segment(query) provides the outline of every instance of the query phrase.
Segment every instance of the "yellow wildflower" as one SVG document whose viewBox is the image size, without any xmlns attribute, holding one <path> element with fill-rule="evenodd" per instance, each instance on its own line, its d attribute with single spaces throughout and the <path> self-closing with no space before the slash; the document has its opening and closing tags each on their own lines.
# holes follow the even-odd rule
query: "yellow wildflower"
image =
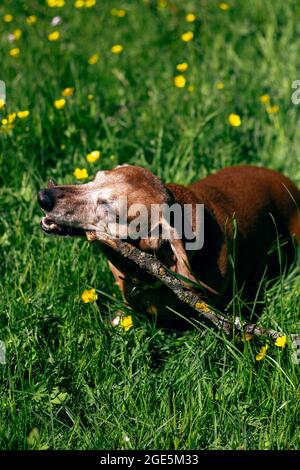
<svg viewBox="0 0 300 470">
<path fill-rule="evenodd" d="M 88 94 L 87 99 L 90 101 L 92 101 L 94 98 L 93 94 Z"/>
<path fill-rule="evenodd" d="M 2 99 L 0 99 L 0 109 L 2 109 L 5 105 L 5 101 Z"/>
<path fill-rule="evenodd" d="M 60 32 L 58 31 L 53 31 L 52 33 L 48 34 L 48 40 L 52 42 L 57 41 L 60 37 Z"/>
<path fill-rule="evenodd" d="M 121 325 L 125 332 L 126 331 L 127 331 L 133 326 L 132 317 L 130 314 L 129 316 L 121 317 Z"/>
<path fill-rule="evenodd" d="M 98 294 L 97 294 L 95 289 L 93 288 L 89 290 L 84 290 L 84 291 L 81 296 L 84 303 L 95 302 L 98 298 Z"/>
<path fill-rule="evenodd" d="M 270 96 L 266 94 L 261 96 L 260 95 L 260 99 L 261 103 L 266 104 L 268 104 L 270 101 Z"/>
<path fill-rule="evenodd" d="M 97 161 L 100 157 L 101 156 L 101 152 L 99 150 L 95 150 L 93 151 L 88 154 L 87 154 L 86 158 L 88 162 L 93 163 Z"/>
<path fill-rule="evenodd" d="M 3 21 L 6 23 L 9 23 L 13 21 L 13 15 L 9 14 L 5 14 L 3 17 Z"/>
<path fill-rule="evenodd" d="M 10 114 L 9 114 L 7 118 L 8 119 L 8 123 L 11 124 L 15 121 L 16 117 L 16 113 L 15 112 Z"/>
<path fill-rule="evenodd" d="M 219 2 L 219 8 L 224 11 L 225 11 L 229 10 L 230 6 L 229 4 L 225 2 L 221 2 L 220 4 Z"/>
<path fill-rule="evenodd" d="M 28 110 L 22 110 L 24 111 L 19 111 L 17 112 L 17 116 L 19 119 L 23 119 L 27 118 L 30 114 L 30 111 Z"/>
<path fill-rule="evenodd" d="M 96 64 L 99 60 L 99 54 L 96 53 L 89 57 L 88 62 L 91 66 L 92 65 Z"/>
<path fill-rule="evenodd" d="M 74 88 L 72 87 L 68 87 L 64 89 L 62 93 L 62 94 L 64 97 L 68 97 L 72 96 L 74 92 Z"/>
<path fill-rule="evenodd" d="M 76 168 L 73 173 L 73 174 L 78 180 L 87 178 L 88 177 L 88 173 L 86 169 L 84 169 Z"/>
<path fill-rule="evenodd" d="M 65 0 L 47 0 L 47 2 L 48 6 L 53 8 L 54 7 L 63 7 L 65 4 Z"/>
<path fill-rule="evenodd" d="M 278 112 L 280 109 L 281 108 L 277 105 L 272 105 L 274 106 L 270 106 L 267 108 L 266 109 L 269 114 L 273 114 Z"/>
<path fill-rule="evenodd" d="M 79 9 L 84 7 L 85 5 L 85 1 L 83 0 L 76 0 L 74 6 Z"/>
<path fill-rule="evenodd" d="M 267 343 L 266 345 L 261 347 L 259 352 L 256 356 L 256 360 L 259 361 L 265 358 L 267 351 L 269 347 Z"/>
<path fill-rule="evenodd" d="M 54 107 L 59 110 L 65 107 L 66 103 L 66 100 L 63 98 L 59 99 L 58 99 L 54 101 Z"/>
<path fill-rule="evenodd" d="M 37 21 L 37 17 L 35 15 L 31 15 L 27 17 L 26 20 L 26 21 L 28 25 L 32 25 L 36 23 Z"/>
<path fill-rule="evenodd" d="M 186 32 L 181 35 L 181 39 L 185 42 L 188 42 L 192 40 L 194 36 L 194 33 L 191 31 L 187 31 L 189 32 Z"/>
<path fill-rule="evenodd" d="M 188 64 L 185 62 L 177 64 L 176 69 L 181 72 L 183 72 L 187 70 L 188 68 Z"/>
<path fill-rule="evenodd" d="M 186 80 L 184 76 L 182 75 L 177 75 L 174 79 L 174 83 L 176 87 L 180 88 L 184 88 L 186 84 Z"/>
<path fill-rule="evenodd" d="M 231 126 L 235 127 L 239 127 L 241 124 L 241 119 L 239 115 L 232 113 L 228 116 L 228 121 Z"/>
<path fill-rule="evenodd" d="M 19 57 L 20 53 L 20 49 L 18 48 L 14 48 L 9 51 L 10 56 L 15 58 Z"/>
<path fill-rule="evenodd" d="M 8 120 L 5 118 L 1 120 L 2 125 L 6 126 L 8 124 Z"/>
<path fill-rule="evenodd" d="M 113 8 L 111 11 L 111 15 L 120 17 L 124 17 L 126 15 L 126 11 L 123 9 L 119 9 Z"/>
<path fill-rule="evenodd" d="M 22 35 L 22 30 L 18 28 L 19 29 L 17 29 L 13 32 L 13 36 L 14 40 L 16 40 L 20 39 L 20 38 Z"/>
<path fill-rule="evenodd" d="M 111 52 L 115 54 L 120 54 L 123 50 L 123 46 L 119 44 L 115 45 L 114 44 L 111 48 Z"/>
<path fill-rule="evenodd" d="M 119 11 L 118 9 L 117 16 L 120 17 L 124 17 L 126 15 L 126 11 L 124 9 L 120 9 Z"/>
<path fill-rule="evenodd" d="M 185 18 L 187 22 L 190 22 L 191 23 L 195 21 L 196 19 L 196 15 L 192 13 L 188 13 L 190 14 L 187 14 Z"/>
<path fill-rule="evenodd" d="M 210 310 L 208 306 L 205 302 L 197 302 L 195 306 L 198 310 L 201 310 L 207 313 L 207 312 L 211 311 Z"/>
<path fill-rule="evenodd" d="M 253 338 L 253 334 L 247 333 L 248 332 L 244 333 L 243 338 L 246 342 L 247 340 L 247 342 L 252 340 Z"/>
<path fill-rule="evenodd" d="M 90 8 L 96 5 L 96 0 L 86 0 L 85 3 L 86 8 Z"/>
<path fill-rule="evenodd" d="M 219 91 L 220 90 L 224 89 L 224 85 L 225 87 L 224 83 L 220 82 L 218 82 L 216 83 L 216 87 Z"/>
<path fill-rule="evenodd" d="M 285 335 L 278 337 L 275 342 L 275 344 L 277 347 L 284 348 L 286 345 L 287 339 Z"/>
</svg>

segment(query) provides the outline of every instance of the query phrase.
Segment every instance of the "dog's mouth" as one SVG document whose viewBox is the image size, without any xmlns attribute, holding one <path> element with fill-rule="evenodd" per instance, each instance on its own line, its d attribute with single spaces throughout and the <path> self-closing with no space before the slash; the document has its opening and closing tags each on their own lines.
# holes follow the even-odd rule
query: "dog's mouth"
<svg viewBox="0 0 300 470">
<path fill-rule="evenodd" d="M 83 236 L 85 235 L 85 231 L 83 229 L 75 227 L 71 227 L 66 225 L 62 225 L 58 224 L 51 219 L 52 218 L 47 215 L 45 215 L 42 219 L 40 225 L 42 230 L 47 234 L 62 236 L 72 236 L 70 237 L 79 236 Z"/>
</svg>

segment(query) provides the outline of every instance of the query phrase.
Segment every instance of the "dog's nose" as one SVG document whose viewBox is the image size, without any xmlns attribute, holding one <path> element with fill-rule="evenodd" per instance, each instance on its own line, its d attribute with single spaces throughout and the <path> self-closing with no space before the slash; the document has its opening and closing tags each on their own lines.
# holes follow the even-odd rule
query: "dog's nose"
<svg viewBox="0 0 300 470">
<path fill-rule="evenodd" d="M 43 209 L 48 212 L 52 211 L 53 208 L 55 203 L 54 197 L 51 191 L 46 189 L 45 189 L 38 192 L 38 201 L 42 209 Z"/>
</svg>

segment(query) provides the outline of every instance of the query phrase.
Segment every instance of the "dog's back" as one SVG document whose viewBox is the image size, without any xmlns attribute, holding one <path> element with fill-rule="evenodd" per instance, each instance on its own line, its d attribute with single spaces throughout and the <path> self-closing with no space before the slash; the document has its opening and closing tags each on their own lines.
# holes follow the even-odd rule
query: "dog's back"
<svg viewBox="0 0 300 470">
<path fill-rule="evenodd" d="M 239 288 L 246 282 L 256 290 L 259 279 L 268 261 L 270 275 L 275 275 L 278 267 L 278 252 L 274 252 L 272 259 L 267 260 L 267 255 L 278 240 L 284 241 L 283 251 L 286 255 L 285 260 L 288 264 L 294 255 L 291 240 L 294 236 L 300 244 L 300 224 L 299 220 L 300 192 L 294 183 L 282 174 L 268 169 L 251 166 L 235 166 L 220 171 L 190 186 L 197 199 L 203 203 L 211 217 L 207 216 L 206 221 L 204 248 L 194 255 L 192 266 L 195 271 L 201 271 L 203 281 L 207 283 L 222 294 L 229 290 L 229 285 L 232 281 L 233 272 Z M 230 260 L 228 250 L 231 250 Z M 230 265 L 234 263 L 234 268 Z M 281 266 L 283 268 L 284 260 Z"/>
</svg>

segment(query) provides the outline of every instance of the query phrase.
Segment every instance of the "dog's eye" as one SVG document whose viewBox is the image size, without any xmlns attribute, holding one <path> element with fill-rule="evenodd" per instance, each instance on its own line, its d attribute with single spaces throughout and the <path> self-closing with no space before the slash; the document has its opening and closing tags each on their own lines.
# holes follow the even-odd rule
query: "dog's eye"
<svg viewBox="0 0 300 470">
<path fill-rule="evenodd" d="M 97 204 L 99 205 L 103 204 L 107 204 L 107 201 L 103 199 L 99 198 L 97 200 Z"/>
</svg>

